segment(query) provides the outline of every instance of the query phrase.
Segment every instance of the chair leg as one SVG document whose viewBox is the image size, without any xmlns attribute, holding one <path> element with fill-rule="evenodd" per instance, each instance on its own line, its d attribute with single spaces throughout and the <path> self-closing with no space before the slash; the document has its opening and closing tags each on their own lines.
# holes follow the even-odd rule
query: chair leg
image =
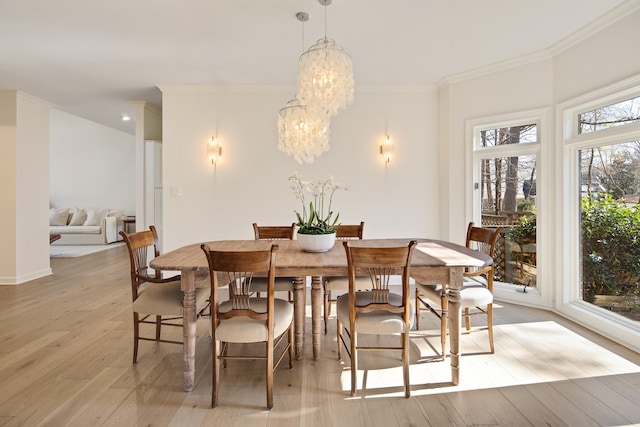
<svg viewBox="0 0 640 427">
<path fill-rule="evenodd" d="M 470 312 L 470 308 L 468 307 L 466 307 L 464 311 L 465 321 L 466 330 L 468 331 L 471 329 Z"/>
<path fill-rule="evenodd" d="M 288 333 L 289 349 L 289 369 L 292 369 L 293 367 L 292 361 L 294 357 L 294 332 L 293 321 L 289 329 Z"/>
<path fill-rule="evenodd" d="M 212 342 L 212 396 L 211 407 L 213 408 L 217 407 L 217 401 L 219 389 L 220 359 L 219 360 L 220 352 L 220 342 L 215 339 Z"/>
<path fill-rule="evenodd" d="M 337 329 L 336 333 L 337 339 L 337 357 L 339 361 L 341 358 L 342 336 L 342 326 L 341 322 L 337 319 Z"/>
<path fill-rule="evenodd" d="M 350 338 L 350 343 L 351 351 L 350 355 L 351 363 L 351 396 L 356 396 L 357 369 L 357 355 L 356 351 L 357 345 L 357 335 L 355 331 L 355 328 L 351 327 L 350 330 L 351 335 Z"/>
<path fill-rule="evenodd" d="M 133 323 L 134 335 L 133 356 L 133 363 L 136 364 L 137 362 L 138 349 L 139 337 L 139 315 L 137 312 L 133 312 Z"/>
<path fill-rule="evenodd" d="M 405 392 L 405 398 L 410 398 L 410 388 L 409 369 L 410 363 L 409 340 L 409 334 L 408 329 L 405 333 L 401 334 L 402 343 L 403 371 L 404 382 Z"/>
<path fill-rule="evenodd" d="M 268 341 L 266 344 L 267 357 L 266 364 L 266 382 L 267 404 L 267 408 L 272 410 L 273 406 L 273 360 L 274 362 L 273 353 L 273 341 Z"/>
<path fill-rule="evenodd" d="M 162 319 L 161 316 L 156 316 L 156 341 L 159 341 L 161 336 L 161 323 Z"/>
<path fill-rule="evenodd" d="M 331 307 L 330 303 L 331 297 L 331 290 L 327 290 L 325 287 L 324 292 L 324 297 L 323 301 L 324 307 L 323 305 L 324 311 L 324 332 L 326 336 L 328 332 L 327 326 L 328 324 L 328 319 L 330 315 Z"/>
<path fill-rule="evenodd" d="M 421 303 L 419 293 L 418 287 L 416 285 L 415 294 L 415 318 L 416 330 L 419 330 L 420 312 L 421 311 L 420 306 Z"/>
<path fill-rule="evenodd" d="M 488 331 L 490 347 L 490 350 L 493 355 L 494 352 L 494 348 L 493 327 L 493 316 L 492 314 L 493 310 L 492 305 L 491 303 L 487 305 L 487 319 Z"/>
<path fill-rule="evenodd" d="M 223 358 L 223 368 L 226 369 L 227 367 L 228 362 L 227 359 L 229 344 L 225 342 L 221 342 L 221 354 Z"/>
</svg>

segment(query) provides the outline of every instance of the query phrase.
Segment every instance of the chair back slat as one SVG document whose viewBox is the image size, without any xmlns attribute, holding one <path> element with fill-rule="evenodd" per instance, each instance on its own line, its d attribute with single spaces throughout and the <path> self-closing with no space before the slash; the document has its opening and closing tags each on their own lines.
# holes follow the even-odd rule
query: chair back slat
<svg viewBox="0 0 640 427">
<path fill-rule="evenodd" d="M 256 240 L 291 240 L 294 238 L 295 230 L 295 224 L 293 223 L 289 226 L 259 226 L 255 223 L 253 223 L 254 235 Z"/>
<path fill-rule="evenodd" d="M 355 225 L 346 225 L 342 224 L 337 227 L 336 232 L 336 239 L 342 240 L 353 239 L 363 239 L 364 222 L 359 223 L 361 224 Z"/>
<path fill-rule="evenodd" d="M 214 326 L 221 320 L 240 316 L 264 320 L 273 324 L 273 308 L 275 257 L 278 246 L 274 244 L 269 250 L 253 251 L 218 251 L 212 250 L 204 243 L 201 247 L 207 257 L 212 285 L 211 289 L 212 319 Z M 254 277 L 267 277 L 268 286 L 267 293 L 268 304 L 266 310 L 257 308 L 251 296 L 254 292 L 251 285 Z M 218 287 L 228 285 L 228 296 L 231 308 L 225 312 L 220 310 L 221 301 L 219 297 Z M 220 276 L 227 278 L 224 283 L 220 283 Z"/>
<path fill-rule="evenodd" d="M 473 249 L 490 256 L 493 258 L 497 240 L 503 228 L 504 227 L 490 228 L 475 227 L 473 222 L 470 222 L 467 230 L 466 247 Z M 469 277 L 482 275 L 485 276 L 487 287 L 493 292 L 493 281 L 494 271 L 493 264 L 480 268 L 466 267 L 465 276 Z"/>
<path fill-rule="evenodd" d="M 130 270 L 133 301 L 137 299 L 140 287 L 146 283 L 161 280 L 162 275 L 160 271 L 149 268 L 149 257 L 152 253 L 154 258 L 160 255 L 159 246 L 159 242 L 155 226 L 150 226 L 150 230 L 141 231 L 127 234 L 123 231 L 119 232 L 127 246 L 130 260 Z"/>
<path fill-rule="evenodd" d="M 351 246 L 349 240 L 343 243 L 347 255 L 349 276 L 349 293 L 354 302 L 351 306 L 355 316 L 356 312 L 368 312 L 376 310 L 386 310 L 399 313 L 404 312 L 408 315 L 410 307 L 409 301 L 410 295 L 409 283 L 410 273 L 410 261 L 417 241 L 411 241 L 407 246 L 397 247 L 363 247 Z M 370 289 L 366 290 L 368 298 L 362 299 L 356 304 L 356 290 L 355 283 L 357 275 L 368 275 L 371 283 Z M 391 277 L 401 275 L 402 289 L 402 297 L 400 301 L 390 302 L 390 291 Z"/>
<path fill-rule="evenodd" d="M 473 222 L 470 222 L 467 231 L 466 246 L 473 249 L 493 257 L 496 242 L 503 227 L 491 228 L 487 228 L 475 227 Z"/>
</svg>

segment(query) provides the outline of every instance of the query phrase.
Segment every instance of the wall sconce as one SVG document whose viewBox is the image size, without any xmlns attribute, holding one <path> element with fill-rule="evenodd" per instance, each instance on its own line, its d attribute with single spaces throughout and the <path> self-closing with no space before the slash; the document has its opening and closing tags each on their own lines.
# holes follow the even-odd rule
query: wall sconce
<svg viewBox="0 0 640 427">
<path fill-rule="evenodd" d="M 207 156 L 211 163 L 215 165 L 219 159 L 221 155 L 222 149 L 216 136 L 212 136 L 207 146 Z"/>
<path fill-rule="evenodd" d="M 388 133 L 385 137 L 385 138 L 381 144 L 380 145 L 380 153 L 386 165 L 387 164 L 391 161 L 390 160 L 393 150 L 393 146 Z"/>
</svg>

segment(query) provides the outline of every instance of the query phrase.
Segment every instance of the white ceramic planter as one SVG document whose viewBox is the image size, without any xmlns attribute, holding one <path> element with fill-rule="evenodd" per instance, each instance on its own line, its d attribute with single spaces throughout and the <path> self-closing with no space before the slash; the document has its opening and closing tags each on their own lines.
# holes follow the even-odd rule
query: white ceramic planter
<svg viewBox="0 0 640 427">
<path fill-rule="evenodd" d="M 297 240 L 299 245 L 303 251 L 310 252 L 325 252 L 329 250 L 334 246 L 336 238 L 336 232 L 329 234 L 314 235 L 297 233 Z"/>
</svg>

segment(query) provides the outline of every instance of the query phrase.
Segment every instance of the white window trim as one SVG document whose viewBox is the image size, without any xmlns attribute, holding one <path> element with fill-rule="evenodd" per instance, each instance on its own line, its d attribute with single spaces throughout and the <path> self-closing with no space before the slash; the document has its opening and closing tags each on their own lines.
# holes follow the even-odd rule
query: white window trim
<svg viewBox="0 0 640 427">
<path fill-rule="evenodd" d="M 639 75 L 557 105 L 556 109 L 557 127 L 557 135 L 556 154 L 558 159 L 557 166 L 557 176 L 561 178 L 557 186 L 557 221 L 556 247 L 563 249 L 558 253 L 555 283 L 564 284 L 556 287 L 554 310 L 561 314 L 621 343 L 640 352 L 640 327 L 637 322 L 619 316 L 581 300 L 579 293 L 580 264 L 579 243 L 579 222 L 580 206 L 578 194 L 579 184 L 579 174 L 577 158 L 579 150 L 627 141 L 640 140 L 640 122 L 578 135 L 578 114 L 640 95 L 640 75 Z"/>
<path fill-rule="evenodd" d="M 549 230 L 553 223 L 552 209 L 548 209 L 552 195 L 552 191 L 547 190 L 554 181 L 551 175 L 554 169 L 549 159 L 553 158 L 548 155 L 551 134 L 550 113 L 549 108 L 536 109 L 502 115 L 472 119 L 465 121 L 466 156 L 465 170 L 471 172 L 466 178 L 466 218 L 477 223 L 481 223 L 481 208 L 478 200 L 479 194 L 474 188 L 474 183 L 480 182 L 479 160 L 498 157 L 508 157 L 512 155 L 535 155 L 537 164 L 537 186 L 542 191 L 536 202 L 538 210 L 537 220 L 540 230 Z M 537 280 L 538 286 L 534 289 L 528 289 L 526 294 L 518 287 L 494 282 L 494 295 L 497 300 L 541 308 L 551 309 L 554 291 L 551 280 L 553 268 L 552 239 L 553 232 L 539 232 L 537 238 L 538 251 Z M 489 147 L 480 147 L 478 136 L 482 130 L 514 126 L 535 123 L 537 127 L 537 142 Z"/>
</svg>

